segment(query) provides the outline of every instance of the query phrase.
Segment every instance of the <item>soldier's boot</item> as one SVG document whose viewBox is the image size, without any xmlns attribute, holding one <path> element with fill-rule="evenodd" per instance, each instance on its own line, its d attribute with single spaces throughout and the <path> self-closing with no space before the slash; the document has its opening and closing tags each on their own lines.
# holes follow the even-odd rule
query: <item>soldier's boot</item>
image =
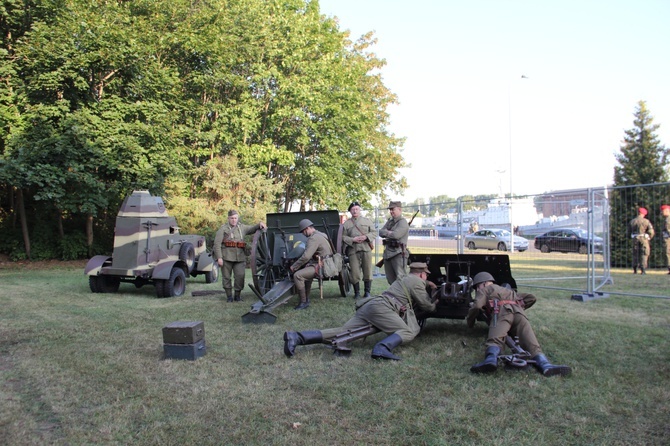
<svg viewBox="0 0 670 446">
<path fill-rule="evenodd" d="M 371 280 L 368 280 L 364 281 L 364 296 L 362 297 L 371 297 L 371 286 L 372 282 Z"/>
<path fill-rule="evenodd" d="M 234 295 L 234 301 L 238 301 L 238 302 L 242 300 L 241 295 L 241 291 L 239 290 L 235 290 Z"/>
<path fill-rule="evenodd" d="M 398 334 L 394 333 L 376 344 L 373 349 L 371 355 L 372 359 L 382 359 L 401 360 L 401 358 L 393 354 L 392 351 L 395 347 L 399 346 L 402 342 L 402 338 Z"/>
<path fill-rule="evenodd" d="M 637 267 L 633 267 L 633 274 L 637 274 Z"/>
<path fill-rule="evenodd" d="M 646 271 L 644 267 L 641 267 L 640 270 L 641 270 L 641 274 L 644 275 L 646 274 Z"/>
<path fill-rule="evenodd" d="M 225 288 L 224 290 L 227 297 L 227 302 L 233 302 L 233 298 L 232 291 L 230 288 Z"/>
<path fill-rule="evenodd" d="M 670 265 L 668 268 L 668 275 L 670 275 Z"/>
<path fill-rule="evenodd" d="M 288 331 L 284 333 L 284 352 L 287 357 L 291 357 L 295 355 L 295 347 L 298 345 L 303 345 L 314 344 L 323 342 L 323 337 L 321 331 L 315 330 L 309 330 L 311 331 L 294 332 Z"/>
<path fill-rule="evenodd" d="M 360 284 L 358 283 L 354 283 L 353 286 L 354 292 L 354 296 L 352 296 L 356 299 L 360 298 Z"/>
<path fill-rule="evenodd" d="M 557 375 L 566 376 L 571 373 L 571 369 L 569 366 L 561 365 L 555 365 L 551 364 L 544 354 L 541 353 L 532 358 L 535 362 L 534 365 L 540 372 L 543 376 L 548 377 Z"/>
<path fill-rule="evenodd" d="M 296 306 L 293 308 L 296 310 L 301 310 L 307 308 L 309 305 L 309 299 L 308 301 L 306 290 L 299 290 L 300 303 Z"/>
<path fill-rule="evenodd" d="M 500 348 L 496 346 L 489 346 L 486 350 L 486 357 L 483 361 L 472 366 L 470 370 L 473 373 L 489 373 L 497 371 L 498 361 L 498 356 L 500 353 Z"/>
</svg>

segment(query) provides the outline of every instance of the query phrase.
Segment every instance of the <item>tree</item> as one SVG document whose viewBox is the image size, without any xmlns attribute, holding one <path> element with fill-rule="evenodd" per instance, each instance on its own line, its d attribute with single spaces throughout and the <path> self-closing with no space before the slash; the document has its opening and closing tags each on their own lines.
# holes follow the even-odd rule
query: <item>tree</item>
<svg viewBox="0 0 670 446">
<path fill-rule="evenodd" d="M 614 168 L 614 186 L 660 183 L 668 180 L 667 161 L 670 150 L 665 148 L 660 142 L 657 136 L 654 132 L 659 128 L 659 124 L 653 124 L 653 118 L 647 109 L 645 101 L 639 101 L 634 114 L 634 128 L 625 131 L 624 145 L 619 148 L 621 152 L 615 156 L 619 165 Z"/>
<path fill-rule="evenodd" d="M 169 186 L 169 198 L 176 208 L 211 193 L 226 181 L 212 182 L 228 174 L 245 176 L 252 188 L 236 197 L 242 205 L 253 203 L 252 209 L 288 210 L 295 201 L 304 209 L 344 208 L 351 201 L 406 188 L 406 181 L 398 172 L 405 164 L 400 152 L 404 140 L 389 132 L 387 107 L 398 99 L 382 83 L 383 62 L 370 51 L 376 40 L 369 33 L 353 43 L 334 20 L 321 15 L 317 0 L 214 0 L 206 3 L 187 0 L 88 1 L 82 0 L 8 0 L 0 10 L 2 37 L 0 77 L 0 204 L 4 215 L 21 215 L 24 249 L 30 250 L 29 232 L 42 231 L 44 240 L 56 240 L 85 227 L 89 250 L 93 250 L 94 234 L 109 233 L 120 201 L 134 189 L 148 189 L 155 195 L 162 195 Z M 228 171 L 212 172 L 213 165 Z"/>
<path fill-rule="evenodd" d="M 638 207 L 645 207 L 650 210 L 655 209 L 664 201 L 663 193 L 659 196 L 656 188 L 639 186 L 664 182 L 668 180 L 668 172 L 667 167 L 669 150 L 662 145 L 654 132 L 658 129 L 659 125 L 653 123 L 653 119 L 648 110 L 644 101 L 640 101 L 635 109 L 634 118 L 634 127 L 625 131 L 624 143 L 620 148 L 621 153 L 616 155 L 616 159 L 619 165 L 614 167 L 614 188 L 610 197 L 610 230 L 612 246 L 619 240 L 624 240 L 630 237 L 627 225 L 628 221 L 636 215 Z M 611 260 L 612 266 L 623 267 L 630 267 L 631 258 L 630 253 L 622 250 L 612 251 Z M 657 246 L 652 244 L 651 258 L 661 257 Z"/>
</svg>

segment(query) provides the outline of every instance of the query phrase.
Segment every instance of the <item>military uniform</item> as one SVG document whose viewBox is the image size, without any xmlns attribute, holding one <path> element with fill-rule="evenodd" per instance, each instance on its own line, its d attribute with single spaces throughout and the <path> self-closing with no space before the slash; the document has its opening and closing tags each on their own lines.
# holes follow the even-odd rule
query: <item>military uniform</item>
<svg viewBox="0 0 670 446">
<path fill-rule="evenodd" d="M 649 242 L 655 235 L 654 229 L 650 221 L 645 218 L 647 211 L 645 208 L 638 208 L 638 216 L 631 220 L 629 224 L 630 231 L 633 242 L 633 268 L 635 275 L 639 266 L 642 274 L 646 274 L 646 270 L 648 265 L 648 259 L 650 252 L 650 247 Z"/>
<path fill-rule="evenodd" d="M 300 297 L 301 304 L 305 304 L 309 302 L 309 294 L 311 290 L 311 285 L 314 278 L 317 277 L 318 257 L 323 258 L 333 254 L 330 243 L 327 237 L 324 233 L 315 230 L 312 234 L 307 237 L 307 241 L 304 253 L 290 268 L 294 271 L 293 278 L 296 291 Z"/>
<path fill-rule="evenodd" d="M 664 240 L 665 248 L 666 262 L 666 266 L 668 269 L 668 274 L 670 274 L 670 205 L 662 205 L 661 207 L 662 215 L 665 217 L 663 230 L 662 231 L 662 235 Z"/>
<path fill-rule="evenodd" d="M 520 346 L 530 354 L 531 358 L 530 362 L 546 377 L 557 375 L 567 375 L 571 373 L 570 367 L 562 365 L 552 365 L 543 353 L 525 313 L 524 308 L 530 308 L 536 301 L 535 295 L 527 293 L 517 293 L 511 289 L 495 285 L 493 276 L 487 272 L 479 272 L 473 279 L 473 287 L 476 291 L 474 303 L 467 316 L 467 325 L 472 328 L 481 310 L 488 313 L 490 322 L 486 347 L 486 360 L 472 366 L 470 370 L 474 373 L 488 373 L 497 370 L 498 356 L 504 350 L 506 336 L 518 337 Z"/>
<path fill-rule="evenodd" d="M 285 354 L 293 357 L 295 345 L 301 345 L 319 343 L 329 343 L 338 335 L 371 325 L 378 331 L 382 331 L 389 336 L 374 346 L 372 353 L 372 358 L 395 359 L 400 359 L 391 354 L 391 350 L 402 343 L 412 341 L 419 333 L 417 320 L 407 321 L 402 317 L 415 317 L 411 315 L 404 315 L 406 309 L 416 306 L 426 312 L 434 312 L 437 304 L 432 301 L 426 289 L 426 280 L 413 272 L 428 272 L 426 264 L 417 262 L 410 265 L 410 274 L 398 279 L 383 293 L 379 296 L 374 296 L 359 299 L 356 304 L 357 310 L 354 316 L 341 327 L 321 330 L 315 330 L 300 332 L 286 332 L 284 336 L 285 344 Z"/>
<path fill-rule="evenodd" d="M 224 223 L 216 232 L 213 249 L 216 260 L 223 259 L 222 272 L 222 277 L 223 287 L 230 302 L 232 299 L 232 292 L 231 273 L 234 277 L 234 282 L 235 300 L 241 300 L 241 291 L 244 287 L 245 270 L 246 264 L 245 244 L 244 236 L 255 233 L 261 226 L 258 224 L 254 226 L 239 224 L 232 226 L 228 223 Z"/>
<path fill-rule="evenodd" d="M 496 346 L 504 350 L 506 337 L 510 332 L 519 337 L 519 344 L 534 357 L 542 352 L 533 330 L 524 311 L 535 303 L 536 298 L 533 294 L 525 293 L 517 293 L 512 290 L 493 284 L 491 284 L 476 292 L 474 306 L 468 311 L 467 322 L 469 327 L 473 326 L 480 311 L 492 312 L 492 303 L 498 299 L 499 312 L 496 316 L 497 321 L 489 326 L 488 338 L 485 344 L 487 346 Z"/>
<path fill-rule="evenodd" d="M 345 253 L 348 257 L 351 270 L 351 274 L 350 278 L 357 295 L 362 273 L 365 289 L 365 293 L 364 297 L 369 297 L 370 290 L 372 279 L 372 243 L 376 237 L 376 233 L 372 221 L 365 217 L 360 216 L 358 217 L 353 217 L 343 223 L 342 239 L 347 248 Z M 361 242 L 355 242 L 354 238 L 365 235 L 367 241 Z"/>
<path fill-rule="evenodd" d="M 407 249 L 407 244 L 409 232 L 409 225 L 406 219 L 402 215 L 389 218 L 385 224 L 379 231 L 379 235 L 384 239 L 383 244 L 385 248 L 383 255 L 385 274 L 389 284 L 393 284 L 396 279 L 406 275 L 406 265 L 408 254 Z M 400 202 L 390 202 L 389 209 L 400 206 Z"/>
</svg>

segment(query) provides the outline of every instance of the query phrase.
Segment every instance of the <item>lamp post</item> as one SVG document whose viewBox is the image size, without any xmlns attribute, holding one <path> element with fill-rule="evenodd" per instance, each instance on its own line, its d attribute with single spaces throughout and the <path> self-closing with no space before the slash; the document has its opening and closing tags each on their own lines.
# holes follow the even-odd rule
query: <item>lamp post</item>
<svg viewBox="0 0 670 446">
<path fill-rule="evenodd" d="M 513 181 L 512 158 L 512 129 L 511 106 L 511 84 L 508 84 L 508 127 L 509 149 L 509 188 L 510 192 L 509 203 L 510 233 L 511 233 L 510 240 L 510 252 L 514 253 L 514 235 L 515 235 L 513 219 Z M 526 75 L 521 75 L 521 79 L 528 79 Z"/>
</svg>

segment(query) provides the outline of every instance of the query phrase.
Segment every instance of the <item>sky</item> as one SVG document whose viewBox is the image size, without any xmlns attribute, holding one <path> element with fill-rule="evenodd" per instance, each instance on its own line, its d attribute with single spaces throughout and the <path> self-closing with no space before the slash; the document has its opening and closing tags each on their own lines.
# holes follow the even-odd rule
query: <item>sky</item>
<svg viewBox="0 0 670 446">
<path fill-rule="evenodd" d="M 550 191 L 611 185 L 625 131 L 634 128 L 634 113 L 639 101 L 645 101 L 661 143 L 670 148 L 670 1 L 664 0 L 341 0 L 319 0 L 321 13 L 338 19 L 340 30 L 349 30 L 352 41 L 373 30 L 377 42 L 370 50 L 387 62 L 381 73 L 385 85 L 398 96 L 399 104 L 390 106 L 390 131 L 406 140 L 401 153 L 411 168 L 401 170 L 410 187 L 399 199 L 406 201 L 443 195 L 455 198 L 463 195 L 498 194 L 532 195 Z"/>
</svg>

